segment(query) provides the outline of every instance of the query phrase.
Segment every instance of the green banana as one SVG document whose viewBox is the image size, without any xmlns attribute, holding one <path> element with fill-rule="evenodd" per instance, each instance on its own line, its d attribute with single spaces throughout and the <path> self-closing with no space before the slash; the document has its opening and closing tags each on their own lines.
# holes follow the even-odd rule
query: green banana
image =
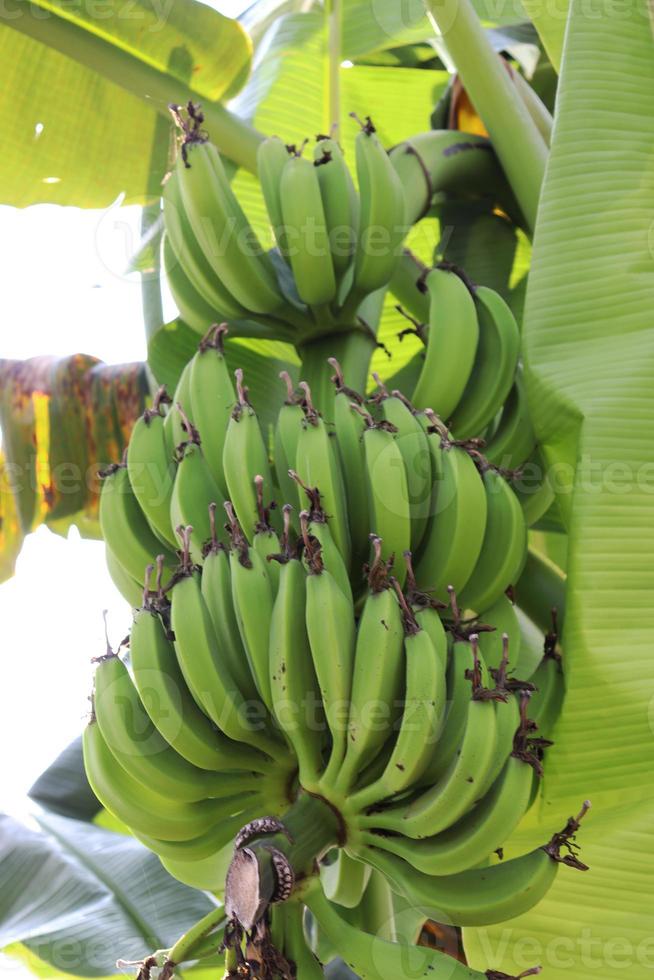
<svg viewBox="0 0 654 980">
<path fill-rule="evenodd" d="M 258 794 L 249 794 L 238 802 L 232 813 L 203 833 L 188 840 L 163 840 L 130 828 L 137 839 L 160 857 L 164 865 L 180 863 L 191 877 L 193 865 L 198 875 L 208 871 L 226 844 L 230 842 L 231 857 L 233 853 L 233 839 L 247 820 L 255 819 L 262 811 L 271 812 L 273 808 L 269 800 L 264 801 Z M 190 882 L 191 887 L 201 887 Z M 225 886 L 223 877 L 220 888 Z"/>
<path fill-rule="evenodd" d="M 382 560 L 381 539 L 375 538 L 373 542 L 375 556 L 370 568 L 368 578 L 369 593 L 364 604 L 357 631 L 348 722 L 348 734 L 346 754 L 338 776 L 338 784 L 344 793 L 348 792 L 357 776 L 375 757 L 388 737 L 393 724 L 393 706 L 401 699 L 404 662 L 403 648 L 404 632 L 400 607 L 393 587 L 388 577 L 388 565 Z"/>
<path fill-rule="evenodd" d="M 551 733 L 561 711 L 565 692 L 564 679 L 560 659 L 557 655 L 548 652 L 543 658 L 539 666 L 531 678 L 536 689 L 530 700 L 530 716 L 537 727 L 539 735 L 547 739 Z"/>
<path fill-rule="evenodd" d="M 218 848 L 203 859 L 193 860 L 177 857 L 167 857 L 160 855 L 161 862 L 165 869 L 178 880 L 190 887 L 202 890 L 221 893 L 224 889 L 226 876 L 233 854 L 233 840 L 225 833 L 231 829 L 231 837 L 239 831 L 239 820 L 243 824 L 243 815 L 239 814 L 237 818 L 230 818 L 221 825 L 221 833 L 219 841 L 224 840 L 223 846 Z M 157 841 L 142 841 L 152 850 L 157 851 Z"/>
<path fill-rule="evenodd" d="M 318 886 L 314 886 L 303 893 L 303 899 L 325 936 L 361 980 L 397 980 L 402 977 L 423 978 L 427 980 L 488 980 L 487 974 L 476 971 L 438 950 L 427 947 L 389 941 L 363 931 L 347 922 Z"/>
<path fill-rule="evenodd" d="M 252 543 L 259 516 L 257 496 L 254 478 L 261 475 L 266 486 L 272 486 L 267 450 L 256 414 L 249 400 L 247 387 L 243 385 L 243 373 L 241 369 L 235 371 L 237 398 L 226 432 L 223 455 L 223 467 L 230 499 L 241 527 L 248 541 Z"/>
<path fill-rule="evenodd" d="M 223 285 L 245 309 L 259 314 L 280 313 L 286 302 L 279 289 L 272 265 L 263 250 L 231 187 L 218 152 L 213 145 L 196 137 L 184 145 L 185 152 L 177 156 L 176 171 L 185 213 L 206 259 Z"/>
<path fill-rule="evenodd" d="M 148 605 L 135 613 L 130 636 L 130 658 L 136 686 L 145 709 L 153 723 L 164 739 L 187 761 L 199 768 L 216 771 L 236 769 L 264 772 L 268 769 L 267 757 L 246 745 L 234 742 L 217 730 L 198 706 L 188 690 L 178 663 L 173 645 L 158 613 Z"/>
<path fill-rule="evenodd" d="M 436 483 L 432 517 L 427 528 L 416 566 L 416 575 L 419 585 L 440 600 L 446 600 L 448 585 L 458 593 L 467 583 L 481 554 L 487 519 L 487 502 L 484 484 L 473 460 L 465 449 L 453 444 L 436 429 L 428 435 Z"/>
<path fill-rule="evenodd" d="M 320 879 L 326 897 L 332 902 L 346 908 L 354 908 L 360 903 L 369 881 L 371 872 L 370 866 L 349 856 L 343 849 L 338 849 L 334 860 L 330 863 L 321 863 L 320 872 Z"/>
<path fill-rule="evenodd" d="M 336 282 L 328 231 L 318 175 L 318 168 L 309 160 L 301 156 L 302 148 L 297 152 L 291 155 L 281 173 L 279 193 L 287 250 L 298 294 L 307 305 L 318 309 L 330 303 L 336 297 Z"/>
<path fill-rule="evenodd" d="M 294 470 L 300 431 L 305 418 L 302 406 L 304 395 L 296 392 L 291 378 L 287 371 L 281 371 L 280 377 L 286 386 L 286 398 L 278 413 L 274 434 L 274 458 L 275 474 L 284 502 L 295 505 L 299 500 L 297 486 L 289 475 L 289 470 Z"/>
<path fill-rule="evenodd" d="M 123 569 L 136 581 L 142 581 L 144 571 L 160 552 L 164 554 L 164 585 L 176 564 L 176 558 L 170 550 L 164 547 L 152 530 L 131 487 L 128 469 L 124 463 L 110 466 L 104 473 L 99 509 L 100 526 L 106 545 L 116 557 Z"/>
<path fill-rule="evenodd" d="M 385 875 L 393 887 L 433 919 L 459 926 L 482 926 L 513 919 L 534 907 L 547 893 L 553 884 L 561 863 L 570 863 L 571 859 L 581 871 L 587 868 L 571 855 L 560 857 L 559 850 L 565 844 L 557 842 L 558 834 L 545 847 L 539 847 L 519 857 L 487 867 L 469 869 L 454 875 L 433 876 L 417 871 L 400 858 L 377 849 L 365 848 L 361 856 Z"/>
<path fill-rule="evenodd" d="M 444 420 L 449 419 L 459 404 L 471 376 L 479 340 L 479 326 L 474 299 L 468 285 L 456 272 L 443 268 L 435 268 L 428 273 L 424 281 L 430 299 L 429 326 L 425 360 L 411 400 L 418 409 L 430 408 Z"/>
<path fill-rule="evenodd" d="M 232 545 L 229 558 L 230 564 L 233 608 L 252 677 L 260 699 L 268 712 L 272 711 L 272 698 L 268 654 L 269 635 L 274 602 L 273 586 L 267 563 L 255 549 L 250 547 L 230 503 L 225 505 L 228 517 Z"/>
<path fill-rule="evenodd" d="M 452 646 L 452 650 L 447 669 L 447 709 L 443 729 L 438 745 L 438 751 L 431 760 L 421 781 L 421 786 L 432 786 L 439 782 L 447 772 L 455 757 L 464 735 L 470 698 L 469 665 L 469 644 L 465 641 L 455 641 Z M 425 629 L 431 630 L 425 619 L 425 614 L 418 612 L 417 617 L 420 623 L 425 623 Z"/>
<path fill-rule="evenodd" d="M 305 396 L 303 406 L 305 418 L 299 433 L 294 468 L 305 485 L 319 491 L 324 511 L 330 519 L 330 527 L 333 537 L 345 564 L 349 565 L 351 552 L 348 517 L 343 478 L 336 449 L 325 422 L 312 404 L 310 388 L 302 381 L 300 386 Z"/>
<path fill-rule="evenodd" d="M 534 775 L 533 768 L 521 760 L 511 756 L 505 763 L 501 775 L 475 807 L 454 825 L 437 835 L 416 841 L 399 835 L 363 834 L 365 843 L 396 855 L 423 874 L 438 876 L 457 874 L 479 865 L 489 855 L 500 848 L 513 832 L 529 806 Z"/>
<path fill-rule="evenodd" d="M 329 245 L 336 277 L 341 277 L 350 267 L 355 250 L 359 223 L 359 198 L 341 149 L 335 139 L 328 137 L 319 137 L 314 148 L 314 164 L 317 174 L 322 202 Z"/>
<path fill-rule="evenodd" d="M 94 691 L 94 704 L 95 716 L 104 740 L 113 755 L 124 770 L 139 783 L 164 797 L 185 802 L 195 802 L 208 798 L 224 797 L 243 792 L 256 791 L 256 776 L 252 773 L 222 774 L 195 767 L 175 751 L 162 737 L 151 721 L 142 703 L 138 692 L 125 666 L 118 656 L 109 652 L 99 660 L 95 674 Z"/>
<path fill-rule="evenodd" d="M 520 332 L 513 313 L 500 294 L 487 287 L 477 286 L 474 294 L 479 326 L 479 338 L 472 372 L 460 401 L 451 418 L 450 425 L 457 438 L 464 439 L 481 435 L 484 430 L 493 420 L 503 405 L 512 386 L 520 352 Z"/>
<path fill-rule="evenodd" d="M 516 609 L 508 597 L 502 593 L 487 609 L 480 611 L 478 618 L 478 625 L 494 627 L 492 631 L 479 629 L 479 648 L 484 661 L 489 668 L 499 668 L 503 654 L 503 635 L 508 636 L 512 662 L 516 667 L 521 661 L 521 633 Z M 517 676 L 527 680 L 525 675 L 520 671 Z"/>
<path fill-rule="evenodd" d="M 515 661 L 515 671 L 518 677 L 528 681 L 531 677 L 541 662 L 544 645 L 544 634 L 523 611 L 520 607 L 516 607 L 515 612 L 519 633 L 519 651 Z M 514 648 L 512 643 L 512 652 Z"/>
<path fill-rule="evenodd" d="M 130 605 L 136 608 L 140 605 L 142 590 L 142 586 L 129 573 L 122 565 L 114 553 L 109 547 L 105 545 L 105 560 L 110 577 L 113 583 L 124 599 L 130 603 Z"/>
<path fill-rule="evenodd" d="M 386 285 L 392 277 L 399 257 L 400 245 L 405 233 L 404 198 L 403 188 L 387 154 L 379 140 L 371 120 L 368 116 L 355 140 L 356 165 L 360 200 L 359 230 L 355 255 L 352 292 L 346 303 L 352 305 L 368 294 Z"/>
<path fill-rule="evenodd" d="M 227 488 L 223 467 L 223 451 L 228 424 L 235 400 L 235 393 L 224 353 L 224 339 L 228 331 L 227 324 L 213 325 L 202 340 L 191 362 L 190 393 L 191 412 L 194 423 L 200 434 L 204 455 L 214 480 L 221 492 L 221 499 L 227 499 Z"/>
<path fill-rule="evenodd" d="M 282 210 L 280 189 L 282 173 L 289 158 L 290 149 L 277 135 L 262 140 L 257 150 L 257 172 L 273 233 L 280 252 L 286 258 L 288 254 L 288 245 L 284 225 Z"/>
<path fill-rule="evenodd" d="M 331 786 L 344 758 L 347 745 L 347 712 L 350 698 L 355 641 L 354 611 L 352 605 L 323 561 L 322 551 L 305 535 L 304 557 L 307 569 L 305 621 L 312 659 L 324 708 L 326 720 L 332 739 L 331 751 L 327 768 L 322 778 L 327 787 Z"/>
<path fill-rule="evenodd" d="M 222 656 L 217 644 L 210 616 L 203 598 L 198 574 L 190 559 L 189 542 L 189 527 L 183 530 L 182 562 L 172 591 L 170 619 L 178 661 L 186 682 L 195 700 L 216 725 L 230 738 L 254 746 L 272 757 L 278 749 L 265 730 L 260 718 L 253 722 L 248 716 L 248 707 L 238 689 L 228 664 Z M 284 753 L 275 757 L 284 759 Z"/>
<path fill-rule="evenodd" d="M 195 562 L 200 564 L 203 556 L 203 549 L 212 536 L 212 529 L 209 517 L 209 504 L 221 505 L 224 499 L 221 491 L 213 477 L 210 467 L 205 457 L 199 433 L 184 413 L 182 407 L 178 404 L 177 411 L 183 420 L 186 437 L 176 448 L 178 464 L 170 502 L 171 522 L 175 528 L 191 526 L 193 533 L 191 539 L 191 554 Z"/>
<path fill-rule="evenodd" d="M 328 358 L 328 362 L 334 370 L 332 378 L 335 388 L 333 412 L 335 439 L 342 473 L 348 477 L 344 480 L 352 545 L 352 562 L 355 567 L 362 565 L 368 556 L 369 550 L 368 532 L 370 528 L 369 508 L 363 444 L 363 433 L 366 426 L 362 415 L 353 409 L 352 404 L 363 405 L 363 397 L 346 385 L 340 365 L 336 358 Z"/>
<path fill-rule="evenodd" d="M 435 834 L 449 827 L 472 807 L 479 795 L 479 787 L 483 786 L 488 770 L 492 767 L 496 736 L 496 716 L 494 706 L 487 697 L 488 691 L 482 685 L 475 666 L 470 673 L 473 689 L 468 704 L 465 728 L 458 751 L 440 780 L 413 799 L 378 813 L 359 817 L 359 823 L 363 826 L 395 830 L 417 839 Z"/>
<path fill-rule="evenodd" d="M 537 448 L 524 463 L 517 474 L 513 478 L 513 487 L 522 509 L 524 520 L 528 527 L 535 525 L 549 510 L 555 499 L 555 494 L 549 478 L 546 464 L 541 452 Z"/>
<path fill-rule="evenodd" d="M 290 546 L 285 535 L 285 553 L 278 556 L 280 562 L 279 585 L 272 612 L 269 633 L 269 663 L 272 709 L 274 716 L 298 759 L 300 783 L 305 786 L 315 784 L 322 769 L 322 736 L 318 684 L 312 661 L 305 620 L 306 574 L 300 561 Z"/>
<path fill-rule="evenodd" d="M 313 544 L 319 546 L 322 561 L 328 568 L 349 603 L 353 603 L 353 597 L 348 568 L 345 564 L 332 535 L 330 525 L 320 502 L 320 494 L 318 490 L 312 490 L 303 485 L 294 471 L 289 471 L 297 482 L 305 490 L 312 509 L 303 511 L 299 515 L 301 535 L 304 542 L 313 539 Z"/>
<path fill-rule="evenodd" d="M 403 249 L 389 284 L 389 289 L 403 309 L 407 311 L 420 324 L 427 324 L 429 317 L 429 300 L 427 294 L 421 290 L 420 285 L 428 269 L 409 249 Z"/>
<path fill-rule="evenodd" d="M 518 370 L 516 374 L 514 384 L 504 405 L 497 425 L 490 436 L 485 441 L 484 454 L 490 463 L 508 471 L 517 470 L 528 458 L 536 446 L 536 439 L 527 403 L 522 371 Z"/>
<path fill-rule="evenodd" d="M 256 525 L 252 546 L 267 567 L 268 576 L 275 596 L 279 580 L 279 564 L 271 558 L 279 555 L 281 551 L 281 545 L 279 537 L 270 522 L 271 512 L 276 505 L 273 501 L 267 508 L 264 503 L 264 489 L 263 478 L 257 474 L 254 480 L 259 518 Z"/>
<path fill-rule="evenodd" d="M 179 179 L 177 173 L 173 171 L 164 185 L 162 196 L 163 202 L 163 214 L 167 242 L 172 254 L 171 259 L 176 260 L 193 289 L 207 306 L 214 311 L 204 330 L 219 316 L 233 318 L 240 318 L 247 315 L 247 311 L 233 296 L 208 262 L 190 225 L 187 213 L 183 203 Z"/>
<path fill-rule="evenodd" d="M 169 236 L 165 234 L 163 241 L 163 265 L 169 289 L 183 321 L 196 332 L 203 336 L 211 324 L 222 311 L 218 311 L 199 294 L 189 279 L 174 253 L 170 244 Z"/>
<path fill-rule="evenodd" d="M 366 425 L 363 436 L 371 529 L 383 542 L 382 557 L 387 560 L 394 556 L 396 577 L 402 585 L 406 577 L 405 552 L 410 551 L 412 526 L 410 499 L 404 458 L 397 437 L 397 427 L 386 421 L 375 423 L 370 415 L 364 414 Z"/>
<path fill-rule="evenodd" d="M 518 499 L 508 483 L 496 470 L 489 466 L 484 469 L 482 476 L 486 497 L 486 507 L 487 519 L 481 552 L 470 576 L 457 597 L 461 607 L 481 611 L 494 603 L 516 579 L 523 566 L 527 547 L 527 529 Z"/>
<path fill-rule="evenodd" d="M 176 448 L 179 444 L 186 440 L 187 434 L 182 414 L 171 409 L 167 414 L 164 423 L 164 432 L 169 452 L 174 456 Z M 188 361 L 180 373 L 173 399 L 173 406 L 182 405 L 186 413 L 191 416 L 188 420 L 192 423 L 191 393 L 190 395 L 192 363 Z"/>
<path fill-rule="evenodd" d="M 435 751 L 443 726 L 446 692 L 445 665 L 441 650 L 437 650 L 429 632 L 421 628 L 396 583 L 396 589 L 402 612 L 405 635 L 404 642 L 405 666 L 405 689 L 404 710 L 392 753 L 384 771 L 377 781 L 352 795 L 346 805 L 354 812 L 361 811 L 375 803 L 397 794 L 415 785 L 422 775 Z M 370 816 L 373 823 L 377 816 Z"/>
<path fill-rule="evenodd" d="M 377 382 L 379 390 L 374 400 L 380 405 L 384 419 L 397 429 L 396 440 L 404 461 L 411 522 L 411 548 L 413 552 L 417 551 L 422 540 L 431 511 L 432 489 L 432 475 L 430 450 L 425 430 L 416 417 L 411 405 L 404 398 L 399 391 L 394 390 L 390 395 L 376 373 L 373 376 Z"/>
<path fill-rule="evenodd" d="M 175 460 L 169 450 L 164 430 L 164 417 L 160 408 L 170 400 L 162 386 L 155 396 L 152 408 L 147 410 L 136 422 L 130 436 L 127 453 L 127 467 L 131 488 L 155 534 L 169 547 L 176 549 L 177 543 L 170 519 L 170 503 L 176 468 Z"/>
<path fill-rule="evenodd" d="M 254 701 L 258 699 L 258 693 L 248 663 L 241 637 L 233 602 L 229 551 L 217 538 L 215 513 L 217 508 L 212 503 L 209 508 L 211 532 L 211 542 L 205 550 L 201 581 L 201 591 L 214 628 L 215 635 L 221 654 L 227 662 L 239 690 L 246 701 Z"/>
<path fill-rule="evenodd" d="M 85 729 L 83 735 L 84 764 L 91 788 L 104 807 L 120 820 L 139 833 L 169 841 L 186 841 L 205 833 L 219 821 L 235 812 L 236 808 L 242 809 L 242 798 L 237 797 L 223 800 L 205 800 L 194 803 L 178 802 L 156 793 L 133 778 L 120 766 L 106 744 L 97 721 L 93 718 Z"/>
</svg>

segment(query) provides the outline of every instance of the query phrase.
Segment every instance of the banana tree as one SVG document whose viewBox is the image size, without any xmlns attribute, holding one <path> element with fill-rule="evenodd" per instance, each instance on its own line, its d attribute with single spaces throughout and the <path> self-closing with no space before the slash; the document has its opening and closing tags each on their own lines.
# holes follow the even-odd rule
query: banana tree
<svg viewBox="0 0 654 980">
<path fill-rule="evenodd" d="M 346 115 L 372 116 L 381 142 L 395 149 L 411 228 L 405 242 L 419 263 L 442 260 L 464 267 L 469 278 L 504 295 L 521 322 L 524 389 L 547 474 L 546 501 L 532 532 L 524 575 L 527 613 L 545 629 L 541 610 L 556 604 L 561 619 L 565 699 L 552 733 L 539 797 L 503 848 L 507 862 L 536 852 L 589 797 L 594 806 L 583 827 L 583 855 L 591 874 L 561 874 L 536 908 L 492 926 L 470 915 L 460 936 L 441 915 L 438 936 L 467 961 L 466 975 L 516 976 L 541 963 L 547 975 L 611 976 L 627 966 L 635 977 L 651 970 L 649 870 L 651 678 L 647 630 L 638 617 L 651 595 L 648 422 L 651 418 L 646 315 L 649 291 L 651 26 L 645 12 L 631 7 L 617 20 L 574 3 L 555 17 L 528 3 L 503 24 L 492 7 L 448 2 L 398 10 L 392 3 L 342 2 L 310 7 L 259 2 L 234 21 L 190 1 L 167 11 L 144 5 L 127 17 L 118 4 L 97 10 L 15 1 L 0 14 L 0 43 L 5 47 L 7 151 L 3 157 L 3 202 L 19 206 L 39 202 L 104 207 L 120 192 L 144 205 L 144 239 L 133 265 L 142 271 L 144 321 L 149 343 L 148 365 L 114 369 L 75 355 L 64 362 L 2 363 L 3 486 L 1 490 L 3 571 L 9 575 L 23 535 L 44 520 L 57 530 L 75 521 L 88 534 L 98 534 L 96 485 L 67 497 L 58 482 L 59 465 L 74 461 L 80 473 L 119 461 L 132 425 L 160 384 L 175 390 L 199 338 L 172 278 L 181 316 L 164 325 L 159 290 L 160 188 L 169 166 L 169 104 L 202 104 L 202 123 L 221 152 L 231 184 L 260 238 L 269 239 L 269 216 L 256 172 L 263 135 L 277 134 L 290 145 L 334 125 L 346 159 L 354 159 L 357 127 Z M 101 808 L 80 773 L 80 750 L 72 749 L 60 767 L 36 785 L 34 799 L 69 819 L 42 816 L 39 836 L 5 822 L 6 879 L 19 880 L 3 915 L 2 942 L 34 968 L 103 976 L 118 956 L 142 961 L 141 975 L 185 961 L 208 963 L 224 935 L 225 912 L 197 893 L 185 899 L 155 866 L 144 870 L 144 888 L 162 890 L 168 911 L 184 906 L 187 918 L 156 930 L 134 893 L 133 855 L 148 855 L 130 836 L 108 838 L 97 822 L 124 832 Z M 424 310 L 421 299 L 395 279 L 368 331 L 355 331 L 337 354 L 362 388 L 370 371 L 400 387 L 413 383 Z M 382 915 L 373 944 L 308 884 L 305 903 L 319 924 L 317 954 L 325 961 L 339 954 L 361 976 L 413 976 L 443 969 L 441 956 L 389 941 Z M 293 390 L 307 336 L 258 333 L 236 314 L 225 347 L 226 364 L 243 369 L 264 430 L 272 426 L 280 400 L 270 393 L 269 377 L 284 370 Z M 296 870 L 339 835 L 319 803 L 309 798 L 302 809 L 253 845 L 261 875 L 269 871 L 269 844 Z M 25 883 L 41 853 L 71 891 L 21 915 L 31 898 Z M 94 960 L 83 923 L 91 902 L 99 902 L 103 934 L 112 939 Z M 257 889 L 228 890 L 227 905 L 243 924 L 265 890 L 261 879 Z M 395 937 L 416 939 L 416 916 L 395 907 Z M 292 948 L 301 925 L 290 911 L 284 924 Z M 79 943 L 78 958 L 61 956 L 65 940 Z M 101 859 L 112 847 L 120 858 L 108 872 Z M 300 829 L 309 824 L 325 839 L 307 842 Z M 64 94 L 72 91 L 92 94 L 78 107 Z M 415 318 L 409 334 L 398 298 Z M 139 926 L 126 942 L 125 920 Z M 315 375 L 310 386 L 319 392 L 325 376 Z M 221 852 L 223 878 L 230 859 Z"/>
</svg>

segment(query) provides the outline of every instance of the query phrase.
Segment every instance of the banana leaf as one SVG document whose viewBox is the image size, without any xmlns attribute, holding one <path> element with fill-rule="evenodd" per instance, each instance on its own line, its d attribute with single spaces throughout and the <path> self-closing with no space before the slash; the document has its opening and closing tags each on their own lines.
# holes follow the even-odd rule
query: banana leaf
<svg viewBox="0 0 654 980">
<path fill-rule="evenodd" d="M 566 37 L 553 142 L 537 223 L 524 323 L 528 391 L 536 428 L 554 479 L 558 502 L 568 533 L 568 595 L 563 643 L 567 691 L 562 714 L 553 734 L 540 807 L 513 845 L 519 849 L 553 829 L 588 796 L 594 805 L 580 834 L 583 859 L 592 867 L 588 875 L 560 874 L 550 894 L 533 912 L 493 929 L 465 931 L 466 948 L 473 965 L 491 965 L 512 974 L 541 961 L 548 978 L 645 977 L 652 968 L 652 870 L 654 810 L 652 736 L 654 673 L 649 618 L 654 592 L 652 475 L 654 471 L 652 363 L 654 286 L 651 230 L 654 213 L 654 42 L 648 17 L 634 5 L 617 21 L 607 16 L 589 19 L 581 2 L 572 2 Z"/>
<path fill-rule="evenodd" d="M 24 361 L 0 360 L 0 424 L 2 428 L 4 461 L 1 469 L 0 502 L 0 581 L 10 576 L 24 536 L 43 523 L 63 534 L 74 523 L 85 537 L 98 537 L 98 472 L 109 463 L 120 459 L 135 419 L 142 413 L 149 390 L 144 364 L 107 365 L 87 355 L 74 355 L 66 358 L 40 357 Z"/>
<path fill-rule="evenodd" d="M 185 887 L 166 873 L 156 856 L 131 838 L 82 822 L 48 814 L 39 817 L 40 834 L 5 816 L 0 817 L 0 879 L 4 882 L 0 898 L 0 948 L 20 943 L 43 961 L 52 969 L 79 976 L 100 977 L 116 973 L 116 955 L 128 960 L 138 960 L 158 949 L 169 948 L 182 933 L 212 908 L 212 902 L 202 893 Z"/>
<path fill-rule="evenodd" d="M 109 0 L 100 8 L 90 0 L 78 3 L 7 0 L 0 11 L 0 58 L 3 68 L 0 108 L 3 120 L 3 151 L 0 167 L 0 202 L 22 207 L 39 201 L 90 207 L 108 206 L 121 192 L 134 203 L 158 196 L 161 177 L 166 169 L 170 144 L 166 104 L 183 99 L 189 85 L 198 99 L 215 101 L 235 95 L 250 71 L 251 41 L 238 23 L 194 0 L 125 4 L 118 0 Z"/>
</svg>

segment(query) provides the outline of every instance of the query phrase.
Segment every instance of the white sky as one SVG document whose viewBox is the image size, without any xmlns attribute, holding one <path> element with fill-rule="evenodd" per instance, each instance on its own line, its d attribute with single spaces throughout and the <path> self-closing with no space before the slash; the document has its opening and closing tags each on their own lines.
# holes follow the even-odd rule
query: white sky
<svg viewBox="0 0 654 980">
<path fill-rule="evenodd" d="M 108 608 L 112 639 L 121 640 L 129 624 L 129 608 L 116 591 L 105 569 L 101 542 L 82 541 L 74 529 L 66 541 L 43 528 L 27 538 L 13 579 L 0 586 L 0 622 L 1 626 L 0 689 L 3 693 L 0 715 L 0 743 L 5 761 L 0 789 L 0 809 L 21 812 L 25 791 L 44 768 L 81 729 L 90 683 L 90 658 L 103 651 L 102 609 Z M 5 285 L 0 299 L 2 328 L 0 357 L 25 358 L 39 354 L 90 353 L 110 362 L 142 360 L 145 356 L 138 277 L 123 275 L 131 232 L 138 241 L 138 208 L 103 213 L 39 205 L 22 211 L 0 207 L 0 261 Z"/>
</svg>

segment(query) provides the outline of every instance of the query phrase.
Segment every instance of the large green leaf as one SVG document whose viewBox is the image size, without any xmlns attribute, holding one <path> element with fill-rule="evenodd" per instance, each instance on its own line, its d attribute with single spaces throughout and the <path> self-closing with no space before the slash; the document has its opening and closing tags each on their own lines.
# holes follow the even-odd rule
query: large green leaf
<svg viewBox="0 0 654 980">
<path fill-rule="evenodd" d="M 591 871 L 583 876 L 563 868 L 550 895 L 534 912 L 492 930 L 468 930 L 466 944 L 476 966 L 492 962 L 513 974 L 526 950 L 532 963 L 542 959 L 548 978 L 645 977 L 651 972 L 654 918 L 651 900 L 653 803 L 652 704 L 654 669 L 649 622 L 654 591 L 653 420 L 652 364 L 654 284 L 651 229 L 654 216 L 654 38 L 646 12 L 634 6 L 624 10 L 619 22 L 607 15 L 589 18 L 581 0 L 574 0 L 568 24 L 552 150 L 537 223 L 524 326 L 528 389 L 535 423 L 558 491 L 557 501 L 568 530 L 568 592 L 563 643 L 567 695 L 547 761 L 542 803 L 525 830 L 541 840 L 588 796 L 594 806 L 578 836 Z"/>
<path fill-rule="evenodd" d="M 89 784 L 84 767 L 82 749 L 82 740 L 80 735 L 58 755 L 52 764 L 41 774 L 30 789 L 28 794 L 31 799 L 46 809 L 57 814 L 79 820 L 91 821 L 102 808 Z"/>
<path fill-rule="evenodd" d="M 166 103 L 184 98 L 189 87 L 198 98 L 214 102 L 233 95 L 241 87 L 249 71 L 251 52 L 249 39 L 238 23 L 193 0 L 176 0 L 172 3 L 141 0 L 127 5 L 119 0 L 103 0 L 101 6 L 89 0 L 73 4 L 61 0 L 34 2 L 7 0 L 0 9 L 0 59 L 4 68 L 0 107 L 3 120 L 3 151 L 0 163 L 0 201 L 18 206 L 46 202 L 92 207 L 106 206 L 122 192 L 133 201 L 157 195 L 167 164 L 171 132 L 166 116 Z"/>
<path fill-rule="evenodd" d="M 7 816 L 0 817 L 0 879 L 4 883 L 0 895 L 0 947 L 21 943 L 56 970 L 89 977 L 104 976 L 116 972 L 116 959 L 138 960 L 158 949 L 169 948 L 182 933 L 213 907 L 206 895 L 183 886 L 164 871 L 157 857 L 131 838 L 104 830 L 90 824 L 51 815 L 38 817 L 43 833 L 35 833 Z"/>
</svg>

